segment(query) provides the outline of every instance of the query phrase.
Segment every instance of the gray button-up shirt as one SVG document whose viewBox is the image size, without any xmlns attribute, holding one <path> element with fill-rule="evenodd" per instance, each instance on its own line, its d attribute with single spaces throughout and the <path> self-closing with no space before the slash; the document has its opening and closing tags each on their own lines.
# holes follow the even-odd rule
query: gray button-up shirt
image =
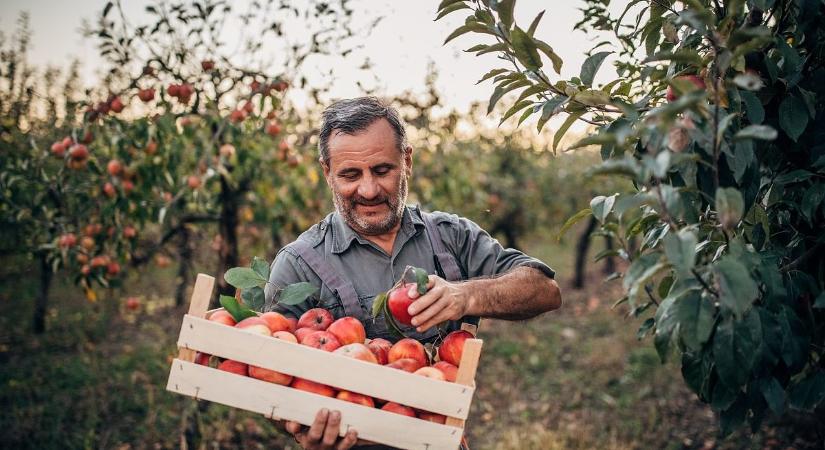
<svg viewBox="0 0 825 450">
<path fill-rule="evenodd" d="M 351 282 L 367 317 L 371 315 L 371 304 L 377 295 L 390 289 L 402 275 L 408 265 L 421 268 L 432 274 L 438 272 L 430 239 L 439 239 L 438 235 L 428 238 L 420 209 L 409 205 L 404 210 L 399 231 L 390 255 L 377 245 L 362 237 L 350 228 L 339 214 L 332 213 L 297 238 L 306 241 L 320 253 L 341 276 Z M 517 250 L 503 248 L 498 242 L 471 220 L 443 212 L 433 212 L 433 217 L 448 252 L 455 256 L 463 279 L 491 276 L 504 273 L 515 267 L 524 266 L 537 268 L 552 279 L 555 275 L 553 270 L 544 263 Z M 336 319 L 345 315 L 341 300 L 322 281 L 293 248 L 286 246 L 276 256 L 271 266 L 270 281 L 266 288 L 266 302 L 264 310 L 276 311 L 296 318 L 311 308 L 321 307 L 330 311 Z M 295 307 L 274 302 L 276 290 L 287 285 L 305 281 L 319 287 L 321 292 Z M 415 337 L 410 326 L 404 333 Z"/>
</svg>

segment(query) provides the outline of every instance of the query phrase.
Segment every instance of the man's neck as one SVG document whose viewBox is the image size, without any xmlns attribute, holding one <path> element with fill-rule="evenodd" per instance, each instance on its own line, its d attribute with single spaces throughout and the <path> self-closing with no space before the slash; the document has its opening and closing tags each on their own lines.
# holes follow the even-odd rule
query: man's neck
<svg viewBox="0 0 825 450">
<path fill-rule="evenodd" d="M 363 238 L 375 244 L 385 251 L 388 255 L 392 255 L 393 248 L 395 240 L 401 225 L 401 221 L 399 220 L 395 227 L 388 232 L 380 235 L 362 235 L 359 233 Z"/>
</svg>

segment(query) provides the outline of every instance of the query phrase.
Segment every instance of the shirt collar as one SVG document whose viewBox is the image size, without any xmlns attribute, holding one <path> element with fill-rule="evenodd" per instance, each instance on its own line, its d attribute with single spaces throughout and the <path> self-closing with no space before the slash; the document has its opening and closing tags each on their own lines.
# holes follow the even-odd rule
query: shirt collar
<svg viewBox="0 0 825 450">
<path fill-rule="evenodd" d="M 336 210 L 332 215 L 330 222 L 330 226 L 332 234 L 332 253 L 337 254 L 343 253 L 351 246 L 353 241 L 358 241 L 359 244 L 366 245 L 372 245 L 369 241 L 358 234 L 348 225 Z M 399 236 L 395 240 L 402 245 L 417 232 L 417 228 L 424 227 L 424 222 L 420 216 L 420 212 L 417 206 L 411 206 L 407 205 L 404 209 L 399 230 Z"/>
</svg>

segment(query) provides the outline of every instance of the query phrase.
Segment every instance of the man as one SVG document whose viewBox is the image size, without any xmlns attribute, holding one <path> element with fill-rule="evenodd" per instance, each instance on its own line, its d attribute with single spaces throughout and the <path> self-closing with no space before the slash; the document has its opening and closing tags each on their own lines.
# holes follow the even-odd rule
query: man
<svg viewBox="0 0 825 450">
<path fill-rule="evenodd" d="M 397 111 L 372 96 L 337 102 L 325 110 L 319 138 L 320 163 L 334 199 L 335 211 L 280 251 L 273 262 L 266 292 L 266 309 L 297 317 L 310 308 L 322 307 L 332 312 L 335 317 L 355 316 L 365 324 L 368 336 L 390 338 L 383 319 L 370 320 L 371 303 L 376 295 L 389 289 L 401 276 L 408 264 L 430 272 L 428 291 L 409 307 L 413 325 L 404 333 L 425 342 L 437 336 L 436 324 L 448 321 L 455 325 L 458 321 L 482 317 L 515 320 L 526 319 L 561 306 L 561 296 L 552 271 L 547 265 L 514 249 L 505 249 L 472 221 L 445 213 L 426 213 L 405 204 L 413 165 L 413 150 L 407 141 L 403 123 Z M 321 410 L 308 430 L 295 423 L 287 423 L 286 428 L 305 449 L 348 449 L 357 443 L 357 432 L 350 430 L 342 439 L 338 438 L 340 413 Z M 318 295 L 297 306 L 278 305 L 275 295 L 278 287 L 306 280 L 321 289 Z"/>
</svg>

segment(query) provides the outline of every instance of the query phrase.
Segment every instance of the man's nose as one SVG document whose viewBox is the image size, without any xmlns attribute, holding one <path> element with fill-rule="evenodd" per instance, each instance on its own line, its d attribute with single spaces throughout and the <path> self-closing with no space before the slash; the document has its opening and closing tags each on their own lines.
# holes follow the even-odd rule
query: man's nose
<svg viewBox="0 0 825 450">
<path fill-rule="evenodd" d="M 377 196 L 379 192 L 378 184 L 375 178 L 370 175 L 366 175 L 368 176 L 363 177 L 358 187 L 358 195 L 366 199 L 371 199 Z"/>
</svg>

